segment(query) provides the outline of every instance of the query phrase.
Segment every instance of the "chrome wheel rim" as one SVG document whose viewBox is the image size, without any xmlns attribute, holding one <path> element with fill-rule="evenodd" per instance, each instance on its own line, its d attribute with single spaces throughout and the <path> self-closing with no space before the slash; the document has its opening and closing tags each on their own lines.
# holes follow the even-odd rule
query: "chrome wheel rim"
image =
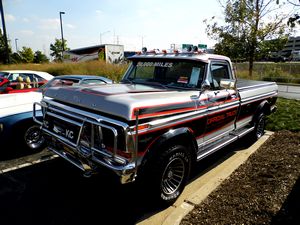
<svg viewBox="0 0 300 225">
<path fill-rule="evenodd" d="M 258 122 L 257 127 L 257 129 L 256 134 L 259 139 L 264 133 L 264 129 L 265 125 L 264 117 L 261 117 Z"/>
<path fill-rule="evenodd" d="M 183 159 L 179 158 L 175 158 L 169 162 L 164 171 L 162 178 L 161 187 L 163 192 L 168 195 L 172 194 L 177 191 L 180 187 L 183 181 L 185 172 L 185 165 Z"/>
<path fill-rule="evenodd" d="M 42 135 L 39 127 L 37 126 L 32 126 L 26 131 L 24 136 L 25 142 L 26 144 L 29 148 L 34 150 L 39 148 L 43 145 L 44 141 L 44 139 Z"/>
</svg>

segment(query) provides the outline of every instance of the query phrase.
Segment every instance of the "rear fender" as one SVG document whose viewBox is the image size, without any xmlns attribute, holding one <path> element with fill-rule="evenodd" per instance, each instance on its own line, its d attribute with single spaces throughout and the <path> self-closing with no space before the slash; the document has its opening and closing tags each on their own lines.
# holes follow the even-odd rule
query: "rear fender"
<svg viewBox="0 0 300 225">
<path fill-rule="evenodd" d="M 268 115 L 270 114 L 270 105 L 268 101 L 266 100 L 264 100 L 264 101 L 260 103 L 260 104 L 257 108 L 252 119 L 252 123 L 256 123 L 254 122 L 257 121 L 258 118 L 261 113 L 265 113 L 263 114 Z"/>
</svg>

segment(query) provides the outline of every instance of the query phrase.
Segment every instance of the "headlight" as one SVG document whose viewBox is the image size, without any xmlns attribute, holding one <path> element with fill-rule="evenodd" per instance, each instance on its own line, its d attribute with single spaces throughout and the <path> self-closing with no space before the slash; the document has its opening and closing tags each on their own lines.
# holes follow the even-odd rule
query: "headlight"
<svg viewBox="0 0 300 225">
<path fill-rule="evenodd" d="M 3 132 L 4 126 L 1 122 L 0 125 L 0 133 Z"/>
</svg>

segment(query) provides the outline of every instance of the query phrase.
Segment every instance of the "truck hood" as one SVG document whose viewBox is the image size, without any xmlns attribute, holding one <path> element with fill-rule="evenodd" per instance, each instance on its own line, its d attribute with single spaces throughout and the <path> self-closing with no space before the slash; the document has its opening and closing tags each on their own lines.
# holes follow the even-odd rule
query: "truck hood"
<svg viewBox="0 0 300 225">
<path fill-rule="evenodd" d="M 160 116 L 194 110 L 196 109 L 196 103 L 191 98 L 192 95 L 199 95 L 199 91 L 193 90 L 189 91 L 185 90 L 155 87 L 147 85 L 135 84 L 106 84 L 108 85 L 83 87 L 56 87 L 47 89 L 44 94 L 47 97 L 53 98 L 56 100 L 92 110 L 116 116 L 121 117 L 127 120 L 131 120 L 135 119 L 135 111 L 139 110 L 139 118 L 147 118 Z"/>
<path fill-rule="evenodd" d="M 6 94 L 4 94 L 0 95 L 0 117 L 3 117 L 15 114 L 32 111 L 33 109 L 33 103 L 36 102 L 40 102 L 42 98 L 42 93 L 38 92 L 28 92 L 24 93 Z"/>
</svg>

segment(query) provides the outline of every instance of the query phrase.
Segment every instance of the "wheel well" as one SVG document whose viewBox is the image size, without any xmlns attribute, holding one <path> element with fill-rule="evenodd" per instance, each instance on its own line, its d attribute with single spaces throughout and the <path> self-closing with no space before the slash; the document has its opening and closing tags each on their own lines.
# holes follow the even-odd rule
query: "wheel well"
<svg viewBox="0 0 300 225">
<path fill-rule="evenodd" d="M 178 144 L 182 145 L 187 148 L 191 155 L 192 163 L 196 162 L 197 148 L 197 143 L 195 138 L 188 128 L 185 129 L 179 129 L 175 135 L 170 135 L 168 132 L 164 134 L 150 147 L 145 155 L 141 164 L 142 169 L 150 160 L 155 159 L 155 158 L 165 150 L 166 150 L 168 146 Z"/>
<path fill-rule="evenodd" d="M 266 99 L 265 101 L 261 102 L 254 114 L 252 121 L 252 123 L 255 123 L 257 120 L 260 114 L 263 113 L 266 115 L 269 115 L 271 110 L 270 107 L 270 105 Z"/>
</svg>

